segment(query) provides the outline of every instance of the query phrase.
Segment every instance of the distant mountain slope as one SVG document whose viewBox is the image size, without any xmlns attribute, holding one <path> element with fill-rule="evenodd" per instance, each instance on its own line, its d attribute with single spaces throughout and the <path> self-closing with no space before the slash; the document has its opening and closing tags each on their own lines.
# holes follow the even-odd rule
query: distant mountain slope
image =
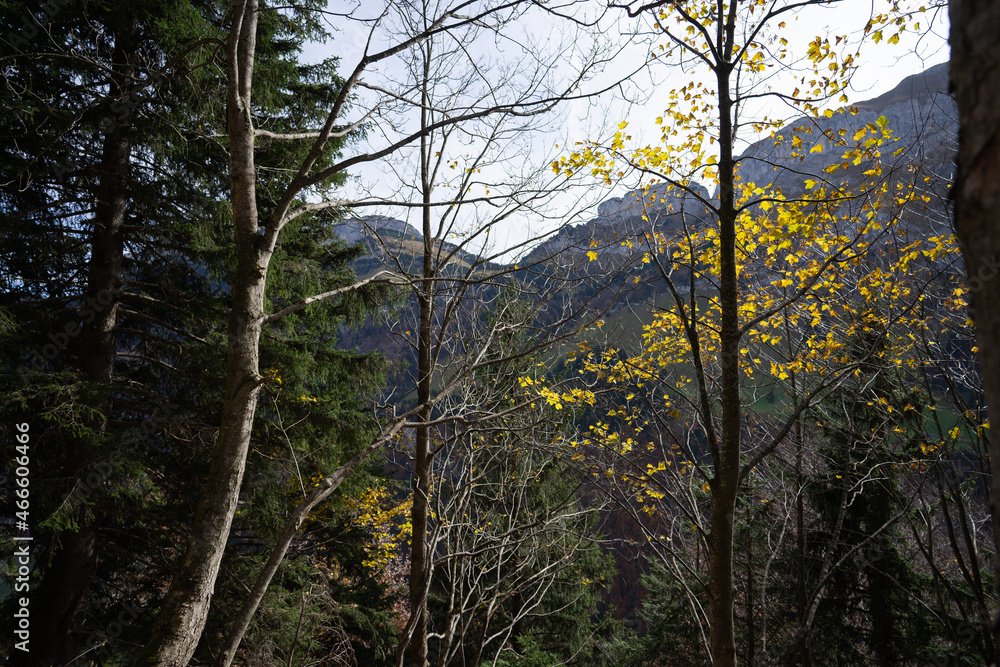
<svg viewBox="0 0 1000 667">
<path fill-rule="evenodd" d="M 856 114 L 843 110 L 828 118 L 798 118 L 774 134 L 751 145 L 738 160 L 738 171 L 743 180 L 762 186 L 772 183 L 780 187 L 787 197 L 803 192 L 803 181 L 811 175 L 823 175 L 823 168 L 838 160 L 844 152 L 823 135 L 846 130 L 847 139 L 856 131 L 883 116 L 888 120 L 888 126 L 907 148 L 901 166 L 911 166 L 933 175 L 943 185 L 951 182 L 954 171 L 953 165 L 957 149 L 957 113 L 954 100 L 948 92 L 948 65 L 944 63 L 906 78 L 890 91 L 873 99 L 853 104 Z M 800 157 L 793 157 L 792 133 L 798 133 L 804 143 Z M 809 152 L 818 144 L 823 148 L 818 152 Z M 778 137 L 785 139 L 776 145 Z"/>
<path fill-rule="evenodd" d="M 347 243 L 354 244 L 377 236 L 384 239 L 395 238 L 418 240 L 422 240 L 422 234 L 412 226 L 405 222 L 389 217 L 377 215 L 372 215 L 357 219 L 353 219 L 342 222 L 334 227 L 334 233 Z"/>
<path fill-rule="evenodd" d="M 835 146 L 823 133 L 845 130 L 848 138 L 857 130 L 885 116 L 894 134 L 908 148 L 896 167 L 932 176 L 930 184 L 934 189 L 933 220 L 941 224 L 957 148 L 957 119 L 954 99 L 948 93 L 948 72 L 946 62 L 905 79 L 892 90 L 873 99 L 855 104 L 857 114 L 845 110 L 829 118 L 799 118 L 775 132 L 773 137 L 764 138 L 751 145 L 738 159 L 739 174 L 744 181 L 763 186 L 774 183 L 787 197 L 802 193 L 805 179 L 823 174 L 823 168 L 840 159 L 844 149 Z M 682 208 L 696 219 L 705 219 L 701 202 L 696 197 L 661 184 L 644 191 L 639 189 L 599 204 L 597 217 L 586 223 L 566 228 L 533 250 L 524 262 L 566 251 L 585 253 L 595 241 L 613 256 L 617 252 L 613 241 L 643 228 L 667 228 L 678 223 Z M 802 156 L 793 156 L 791 137 L 796 132 L 803 138 L 804 148 L 797 150 Z M 694 185 L 698 196 L 712 200 L 703 187 Z M 848 170 L 848 176 L 857 178 L 866 166 Z M 819 152 L 809 152 L 817 143 L 823 145 Z M 785 140 L 776 143 L 778 136 Z"/>
<path fill-rule="evenodd" d="M 420 273 L 424 249 L 423 234 L 408 223 L 388 216 L 372 215 L 337 223 L 333 232 L 348 244 L 364 243 L 367 253 L 353 264 L 358 278 L 366 278 L 383 269 L 398 271 L 401 267 L 404 272 L 416 275 Z M 459 250 L 451 260 L 449 271 L 460 271 L 469 267 L 478 259 L 474 254 Z M 453 244 L 445 242 L 434 246 L 444 253 L 449 253 L 457 247 Z M 484 264 L 483 269 L 489 271 L 499 267 L 492 264 Z"/>
<path fill-rule="evenodd" d="M 947 192 L 953 177 L 957 143 L 957 125 L 954 99 L 949 95 L 947 63 L 906 78 L 886 94 L 854 104 L 856 115 L 845 109 L 829 118 L 801 117 L 753 144 L 737 159 L 741 179 L 763 186 L 773 182 L 789 198 L 802 192 L 805 179 L 823 175 L 823 168 L 841 159 L 844 148 L 834 146 L 825 133 L 837 136 L 842 128 L 848 140 L 856 130 L 884 116 L 900 143 L 883 152 L 883 157 L 906 180 L 915 179 L 932 198 L 925 210 L 912 209 L 907 221 L 916 233 L 949 232 Z M 687 225 L 712 224 L 704 204 L 714 199 L 701 185 L 693 185 L 693 194 L 661 184 L 603 201 L 598 207 L 596 217 L 585 223 L 565 227 L 515 262 L 520 268 L 513 274 L 523 281 L 544 280 L 557 271 L 580 278 L 572 295 L 573 300 L 589 298 L 597 289 L 623 287 L 612 310 L 634 304 L 647 303 L 663 296 L 664 286 L 651 265 L 643 265 L 625 245 L 629 240 L 640 244 L 643 234 L 652 228 L 670 234 L 679 230 L 683 211 Z M 403 221 L 383 216 L 370 216 L 337 226 L 337 232 L 348 242 L 365 241 L 371 253 L 356 264 L 358 276 L 367 277 L 384 267 L 395 265 L 378 248 L 383 245 L 406 270 L 417 273 L 422 260 L 423 238 L 417 230 Z M 348 338 L 378 348 L 379 333 L 369 328 Z M 455 271 L 467 267 L 476 257 L 459 252 Z M 803 148 L 794 156 L 791 139 L 794 132 L 803 138 Z M 866 165 L 846 170 L 847 179 L 859 178 Z M 899 145 L 907 148 L 897 159 L 891 155 Z M 823 145 L 820 152 L 809 152 L 817 143 Z M 598 300 L 594 304 L 602 308 L 609 303 Z M 846 172 L 836 172 L 839 181 Z M 488 272 L 502 267 L 490 266 Z"/>
<path fill-rule="evenodd" d="M 906 78 L 890 91 L 870 100 L 855 103 L 856 115 L 845 111 L 828 118 L 799 118 L 767 137 L 752 144 L 738 159 L 738 169 L 742 180 L 763 186 L 774 182 L 788 197 L 801 193 L 805 179 L 823 173 L 823 168 L 840 158 L 838 150 L 824 134 L 845 129 L 849 135 L 884 115 L 892 131 L 908 148 L 899 167 L 906 167 L 930 176 L 935 198 L 932 206 L 940 210 L 946 203 L 948 186 L 954 176 L 954 161 L 957 149 L 957 117 L 954 99 L 949 95 L 947 62 Z M 677 224 L 681 210 L 702 219 L 704 206 L 697 197 L 711 201 L 711 195 L 700 185 L 692 185 L 698 197 L 661 184 L 647 190 L 639 189 L 605 201 L 598 206 L 597 216 L 588 222 L 564 228 L 517 261 L 526 265 L 566 252 L 583 255 L 596 244 L 604 248 L 604 255 L 610 258 L 625 253 L 615 241 L 652 226 L 660 228 Z M 405 222 L 384 216 L 369 216 L 357 221 L 349 221 L 336 226 L 335 232 L 348 243 L 370 240 L 377 234 L 385 241 L 391 240 L 405 252 L 408 241 L 423 241 L 420 232 Z M 802 136 L 805 147 L 801 156 L 794 156 L 790 138 L 796 131 Z M 817 143 L 823 145 L 820 152 L 809 152 Z M 786 139 L 776 144 L 777 136 Z"/>
</svg>

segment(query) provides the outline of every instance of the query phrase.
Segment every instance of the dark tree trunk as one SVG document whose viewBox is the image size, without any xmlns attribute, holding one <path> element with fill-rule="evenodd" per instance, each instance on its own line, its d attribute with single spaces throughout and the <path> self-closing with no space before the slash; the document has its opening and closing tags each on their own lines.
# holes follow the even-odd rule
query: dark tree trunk
<svg viewBox="0 0 1000 667">
<path fill-rule="evenodd" d="M 100 413 L 106 413 L 110 403 L 110 392 L 117 349 L 115 332 L 122 279 L 122 266 L 132 147 L 129 135 L 130 129 L 121 123 L 112 127 L 104 139 L 101 162 L 97 174 L 97 200 L 90 240 L 91 254 L 85 307 L 80 333 L 80 367 L 87 379 L 103 387 L 93 408 Z M 30 654 L 17 656 L 21 663 L 47 667 L 71 663 L 78 655 L 81 635 L 77 633 L 98 562 L 98 532 L 103 513 L 99 505 L 93 508 L 93 517 L 76 530 L 62 530 L 58 536 L 59 547 L 39 587 L 36 609 L 43 611 L 36 616 Z M 135 23 L 129 19 L 125 24 L 113 27 L 115 43 L 110 97 L 116 98 L 130 87 L 134 69 Z M 68 438 L 61 444 L 66 448 L 62 475 L 69 479 L 84 478 L 100 454 L 90 438 Z M 104 431 L 106 422 L 90 420 L 87 426 L 96 431 Z"/>
<path fill-rule="evenodd" d="M 716 65 L 720 121 L 719 193 L 720 283 L 721 329 L 720 333 L 721 397 L 721 440 L 712 483 L 712 512 L 710 522 L 708 591 L 710 631 L 709 641 L 714 667 L 733 667 L 736 663 L 734 616 L 735 592 L 733 569 L 734 524 L 740 472 L 741 406 L 739 371 L 740 336 L 738 314 L 739 297 L 736 272 L 735 249 L 736 223 L 735 194 L 735 163 L 733 153 L 733 102 L 730 91 L 732 44 L 735 15 L 732 11 L 727 23 L 726 52 L 723 60 Z"/>
<path fill-rule="evenodd" d="M 895 614 L 890 598 L 895 583 L 884 570 L 886 554 L 880 551 L 881 558 L 869 563 L 867 567 L 868 589 L 867 593 L 872 621 L 872 648 L 876 658 L 876 664 L 880 667 L 890 667 L 897 664 L 895 640 L 896 632 Z M 889 503 L 891 489 L 884 488 L 874 485 L 875 497 L 867 500 L 876 508 L 870 523 L 871 530 L 884 525 L 891 519 L 891 510 Z"/>
<path fill-rule="evenodd" d="M 404 637 L 401 645 L 405 667 L 425 667 L 428 663 L 428 621 L 427 600 L 429 589 L 430 555 L 427 548 L 428 510 L 431 471 L 430 432 L 426 424 L 415 428 L 414 486 L 411 510 L 411 553 L 409 598 L 411 619 L 408 625 L 409 637 Z M 428 42 L 422 45 L 423 68 L 421 122 L 422 135 L 420 140 L 422 208 L 422 230 L 424 241 L 422 280 L 418 298 L 419 310 L 417 389 L 418 405 L 429 406 L 434 363 L 432 352 L 432 333 L 435 281 L 434 251 L 435 247 L 431 221 L 431 157 L 426 129 L 431 125 L 429 92 L 432 44 Z M 417 423 L 425 424 L 431 420 L 431 409 L 425 406 L 417 416 Z"/>
<path fill-rule="evenodd" d="M 797 420 L 795 425 L 796 443 L 796 572 L 797 584 L 796 588 L 798 623 L 800 628 L 805 627 L 809 615 L 806 585 L 805 559 L 806 555 L 806 540 L 804 522 L 804 479 L 802 468 L 803 447 L 801 421 Z M 808 633 L 800 632 L 798 639 L 798 650 L 803 667 L 812 667 L 811 654 L 808 639 Z M 798 399 L 797 395 L 793 394 L 793 404 L 797 405 Z"/>
<path fill-rule="evenodd" d="M 1000 586 L 1000 438 L 996 435 L 1000 417 L 1000 248 L 1000 107 L 997 103 L 1000 95 L 1000 4 L 989 0 L 952 0 L 950 4 L 951 80 L 958 107 L 960 132 L 959 137 L 958 176 L 953 190 L 957 231 L 962 247 L 968 273 L 979 358 L 992 428 L 989 437 L 990 465 L 990 499 L 995 551 L 997 555 L 995 580 Z M 1000 628 L 994 619 L 993 629 L 995 645 L 1000 646 Z"/>
</svg>

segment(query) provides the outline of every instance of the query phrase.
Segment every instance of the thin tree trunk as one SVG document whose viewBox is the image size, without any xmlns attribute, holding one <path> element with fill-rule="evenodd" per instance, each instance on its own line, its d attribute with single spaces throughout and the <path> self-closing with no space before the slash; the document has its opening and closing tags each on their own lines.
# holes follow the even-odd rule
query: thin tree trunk
<svg viewBox="0 0 1000 667">
<path fill-rule="evenodd" d="M 426 540 L 431 465 L 429 427 L 422 424 L 416 428 L 415 445 L 414 491 L 411 512 L 412 533 L 411 538 L 410 595 L 411 630 L 406 647 L 406 667 L 425 667 L 427 663 L 427 634 L 428 554 Z M 420 346 L 418 358 L 419 377 L 418 384 L 418 402 L 425 406 L 430 398 L 430 303 L 432 299 L 425 293 L 420 296 Z M 417 422 L 430 422 L 430 410 L 425 408 L 417 415 Z M 423 287 L 432 288 L 427 280 Z"/>
<path fill-rule="evenodd" d="M 237 252 L 237 271 L 232 290 L 233 305 L 229 316 L 226 382 L 220 430 L 206 488 L 197 510 L 186 551 L 171 584 L 151 637 L 139 660 L 140 665 L 183 667 L 188 664 L 197 646 L 206 622 L 214 586 L 238 501 L 261 380 L 258 370 L 260 333 L 263 317 L 266 279 L 270 254 L 259 242 L 253 147 L 254 141 L 250 102 L 258 11 L 256 0 L 247 0 L 236 9 L 228 47 L 228 78 L 227 121 L 230 144 L 230 178 L 232 211 Z"/>
<path fill-rule="evenodd" d="M 894 613 L 888 599 L 894 583 L 879 566 L 884 561 L 885 555 L 879 546 L 881 559 L 867 563 L 866 572 L 868 579 L 868 594 L 872 624 L 873 649 L 879 667 L 890 667 L 897 664 L 894 642 L 896 632 Z M 889 505 L 889 490 L 875 485 L 876 498 L 867 500 L 873 503 L 876 511 L 871 526 L 881 526 L 891 520 L 891 509 Z"/>
<path fill-rule="evenodd" d="M 803 629 L 807 623 L 808 611 L 805 564 L 806 544 L 804 522 L 804 478 L 802 470 L 803 443 L 802 438 L 801 420 L 797 420 L 795 425 L 796 443 L 796 564 L 798 625 Z M 798 641 L 802 667 L 812 667 L 808 638 L 808 633 L 800 632 Z M 797 404 L 798 397 L 794 395 L 795 387 L 793 382 L 793 404 Z"/>
<path fill-rule="evenodd" d="M 734 620 L 735 592 L 733 570 L 734 519 L 739 485 L 741 408 L 739 372 L 739 350 L 738 291 L 735 256 L 735 163 L 733 155 L 733 103 L 730 91 L 732 30 L 735 23 L 735 3 L 732 4 L 727 22 L 726 53 L 716 67 L 720 112 L 719 204 L 721 329 L 720 333 L 721 397 L 721 442 L 712 485 L 712 510 L 709 540 L 709 578 L 708 587 L 710 630 L 709 642 L 714 667 L 733 667 L 736 663 Z"/>
<path fill-rule="evenodd" d="M 415 428 L 414 490 L 411 511 L 411 552 L 409 597 L 411 618 L 408 624 L 409 635 L 403 638 L 401 646 L 405 648 L 405 667 L 426 667 L 428 663 L 428 631 L 427 602 L 430 566 L 427 545 L 427 524 L 431 469 L 430 438 L 429 428 L 424 424 Z M 429 92 L 432 42 L 428 41 L 422 46 L 423 66 L 421 121 L 420 156 L 421 161 L 422 229 L 424 244 L 422 279 L 418 300 L 419 308 L 417 399 L 421 406 L 429 406 L 433 369 L 432 344 L 432 328 L 435 284 L 434 251 L 434 237 L 431 227 L 431 156 L 426 130 L 431 123 L 429 107 Z M 423 407 L 417 415 L 417 422 L 425 424 L 431 420 L 431 408 Z"/>
<path fill-rule="evenodd" d="M 953 192 L 956 209 L 956 225 L 966 264 L 973 308 L 979 359 L 992 428 L 989 432 L 990 472 L 990 501 L 995 552 L 996 584 L 1000 588 L 1000 438 L 996 434 L 1000 418 L 1000 249 L 1000 109 L 996 102 L 1000 95 L 1000 4 L 988 0 L 952 0 L 950 4 L 951 80 L 956 96 L 960 125 L 959 141 L 958 174 Z M 994 643 L 1000 649 L 1000 625 L 994 617 L 993 627 Z"/>
<path fill-rule="evenodd" d="M 746 553 L 747 559 L 745 572 L 746 580 L 746 607 L 747 629 L 747 666 L 751 667 L 755 664 L 756 652 L 756 625 L 755 618 L 757 613 L 753 597 L 754 583 L 753 540 L 752 526 L 747 526 L 747 544 Z"/>
</svg>

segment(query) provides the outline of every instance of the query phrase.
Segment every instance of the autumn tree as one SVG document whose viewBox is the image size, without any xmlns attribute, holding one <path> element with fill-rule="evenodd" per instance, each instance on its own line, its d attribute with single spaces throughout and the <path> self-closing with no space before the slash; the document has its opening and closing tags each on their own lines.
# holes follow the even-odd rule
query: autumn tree
<svg viewBox="0 0 1000 667">
<path fill-rule="evenodd" d="M 352 111 L 351 98 L 366 83 L 362 75 L 403 52 L 470 30 L 492 30 L 495 35 L 502 27 L 535 11 L 547 20 L 561 14 L 535 2 L 480 6 L 465 2 L 423 11 L 412 31 L 388 38 L 389 46 L 380 46 L 391 12 L 370 18 L 357 14 L 343 17 L 364 26 L 362 53 L 355 67 L 348 67 L 318 126 L 278 132 L 260 127 L 257 79 L 254 66 L 262 14 L 281 10 L 252 1 L 238 3 L 226 20 L 226 58 L 227 142 L 236 263 L 231 286 L 232 303 L 227 334 L 227 370 L 220 429 L 208 481 L 184 551 L 141 664 L 180 665 L 190 660 L 205 624 L 213 588 L 238 504 L 258 399 L 264 387 L 278 380 L 260 368 L 260 333 L 286 317 L 320 301 L 335 300 L 376 285 L 422 286 L 423 299 L 429 298 L 429 288 L 438 281 L 435 264 L 424 265 L 429 273 L 412 282 L 388 271 L 296 301 L 267 313 L 268 274 L 284 228 L 308 213 L 380 203 L 378 199 L 348 200 L 334 197 L 331 188 L 347 169 L 388 157 L 410 146 L 421 146 L 423 199 L 405 203 L 422 210 L 426 222 L 434 206 L 446 211 L 450 202 L 430 202 L 429 171 L 436 156 L 426 151 L 431 136 L 445 134 L 472 121 L 494 117 L 529 117 L 549 110 L 581 82 L 578 76 L 551 88 L 543 75 L 534 85 L 508 97 L 498 84 L 463 105 L 442 114 L 429 105 L 426 83 L 412 87 L 407 83 L 389 93 L 386 88 L 371 107 Z M 416 406 L 388 421 L 368 445 L 327 475 L 295 506 L 218 659 L 224 664 L 232 660 L 242 634 L 297 531 L 310 513 L 371 455 L 407 425 L 428 421 L 437 396 L 447 395 L 461 378 L 464 369 L 458 365 L 431 396 L 428 373 L 422 373 Z M 339 140 L 398 101 L 420 111 L 421 123 L 367 152 L 341 157 Z M 299 143 L 306 148 L 278 171 L 278 180 L 263 187 L 255 146 L 262 140 Z M 421 354 L 432 354 L 425 321 Z M 321 16 L 318 6 L 296 8 L 304 15 Z M 434 253 L 434 235 L 426 234 L 425 253 Z M 423 590 L 417 569 L 416 591 Z M 418 645 L 413 660 L 425 652 Z M 418 496 L 427 492 L 422 481 Z"/>
<path fill-rule="evenodd" d="M 741 129 L 765 130 L 781 124 L 766 116 L 750 117 L 754 100 L 772 98 L 815 114 L 828 99 L 846 101 L 843 91 L 859 58 L 858 46 L 845 35 L 816 36 L 800 61 L 783 33 L 787 20 L 804 15 L 819 3 L 705 3 L 690 5 L 660 3 L 623 5 L 630 16 L 648 15 L 653 35 L 652 57 L 684 64 L 702 76 L 673 91 L 666 111 L 657 122 L 663 127 L 663 146 L 629 149 L 625 126 L 607 144 L 593 143 L 556 162 L 554 169 L 570 173 L 585 169 L 602 176 L 628 169 L 692 194 L 713 223 L 699 230 L 685 224 L 677 251 L 668 249 L 651 229 L 648 259 L 656 261 L 674 299 L 674 308 L 655 323 L 666 335 L 651 330 L 644 360 L 614 360 L 612 373 L 644 383 L 662 363 L 682 355 L 692 364 L 691 391 L 678 394 L 691 405 L 708 457 L 702 461 L 693 451 L 677 466 L 701 482 L 686 484 L 707 494 L 703 525 L 693 522 L 707 554 L 706 596 L 709 653 L 715 665 L 736 664 L 733 552 L 737 503 L 757 464 L 775 450 L 814 399 L 843 380 L 843 371 L 831 372 L 800 396 L 791 414 L 764 442 L 744 442 L 743 378 L 765 357 L 749 353 L 751 339 L 767 345 L 781 341 L 782 313 L 799 308 L 816 311 L 793 316 L 822 322 L 832 306 L 808 296 L 827 287 L 827 272 L 863 253 L 892 215 L 878 210 L 895 189 L 882 174 L 873 172 L 874 189 L 846 187 L 839 172 L 876 157 L 886 135 L 885 120 L 863 127 L 821 128 L 812 120 L 791 137 L 774 137 L 794 159 L 836 150 L 816 179 L 799 179 L 798 187 L 778 186 L 779 177 L 803 172 L 794 166 L 781 167 L 765 153 L 738 159 L 735 151 Z M 881 38 L 888 25 L 895 32 L 908 26 L 909 16 L 901 6 L 891 3 L 858 28 Z M 783 379 L 793 372 L 818 373 L 810 357 L 828 358 L 836 350 L 815 339 L 810 352 L 772 370 Z M 748 291 L 748 278 L 762 278 L 770 272 L 785 273 L 767 293 Z M 777 92 L 768 80 L 774 67 L 796 72 L 786 88 Z M 717 199 L 709 199 L 690 187 L 697 178 L 717 184 Z M 821 251 L 809 263 L 798 260 L 801 245 L 816 242 Z M 783 173 L 748 178 L 753 163 L 762 163 Z M 677 271 L 691 276 L 683 296 L 671 277 Z M 699 299 L 699 281 L 710 293 Z"/>
</svg>

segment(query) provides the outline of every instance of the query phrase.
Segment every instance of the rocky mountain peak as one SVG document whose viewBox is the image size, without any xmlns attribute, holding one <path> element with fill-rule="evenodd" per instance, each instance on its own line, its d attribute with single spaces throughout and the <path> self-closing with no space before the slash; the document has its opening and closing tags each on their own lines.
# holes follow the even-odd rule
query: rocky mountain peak
<svg viewBox="0 0 1000 667">
<path fill-rule="evenodd" d="M 347 243 L 352 244 L 364 241 L 378 236 L 384 238 L 405 238 L 415 240 L 422 240 L 422 234 L 412 226 L 405 222 L 394 218 L 378 215 L 369 215 L 361 218 L 347 220 L 334 226 L 334 233 Z"/>
</svg>

